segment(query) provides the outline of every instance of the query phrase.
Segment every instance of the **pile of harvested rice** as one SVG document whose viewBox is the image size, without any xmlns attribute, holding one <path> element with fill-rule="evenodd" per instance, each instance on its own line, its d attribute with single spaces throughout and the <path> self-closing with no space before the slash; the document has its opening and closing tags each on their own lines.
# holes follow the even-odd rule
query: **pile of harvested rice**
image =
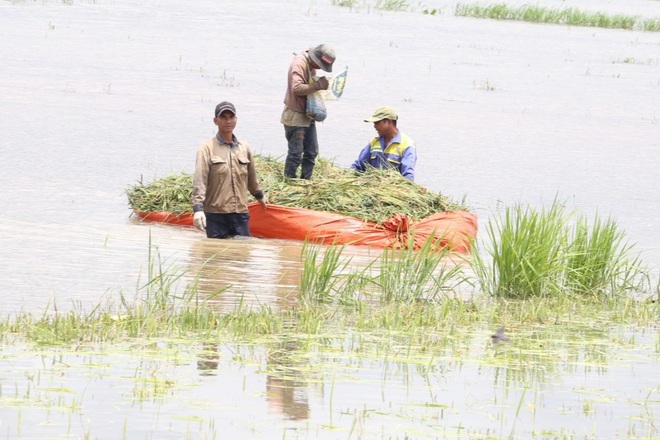
<svg viewBox="0 0 660 440">
<path fill-rule="evenodd" d="M 371 169 L 360 174 L 348 168 L 341 168 L 322 158 L 317 158 L 313 180 L 289 179 L 284 177 L 284 163 L 269 156 L 254 155 L 255 163 L 260 184 L 269 203 L 285 206 L 303 208 L 340 214 L 378 223 L 385 221 L 395 214 L 404 214 L 418 220 L 438 212 L 454 210 L 469 210 L 466 206 L 453 202 L 447 197 L 438 193 L 434 193 L 419 185 L 404 178 L 394 170 L 383 170 Z M 180 214 L 191 212 L 192 174 L 180 173 L 157 179 L 147 184 L 140 182 L 127 188 L 126 193 L 132 209 L 145 212 L 164 211 Z"/>
</svg>

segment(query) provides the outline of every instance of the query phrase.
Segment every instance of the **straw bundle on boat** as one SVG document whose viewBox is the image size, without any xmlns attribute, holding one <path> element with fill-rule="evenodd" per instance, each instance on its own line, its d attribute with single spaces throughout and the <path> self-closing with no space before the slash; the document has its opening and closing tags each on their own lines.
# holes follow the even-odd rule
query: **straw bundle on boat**
<svg viewBox="0 0 660 440">
<path fill-rule="evenodd" d="M 269 156 L 254 155 L 254 160 L 261 187 L 266 195 L 268 203 L 292 207 L 331 212 L 377 223 L 381 223 L 395 214 L 404 214 L 415 220 L 421 219 L 438 212 L 469 209 L 462 204 L 453 202 L 446 196 L 431 191 L 404 178 L 394 170 L 382 170 L 372 169 L 359 173 L 347 168 L 342 168 L 323 158 L 317 158 L 313 180 L 291 179 L 284 177 L 284 162 Z M 149 183 L 139 182 L 126 188 L 126 193 L 132 209 L 145 212 L 166 211 L 175 214 L 191 213 L 192 174 L 180 173 L 153 180 Z"/>
</svg>

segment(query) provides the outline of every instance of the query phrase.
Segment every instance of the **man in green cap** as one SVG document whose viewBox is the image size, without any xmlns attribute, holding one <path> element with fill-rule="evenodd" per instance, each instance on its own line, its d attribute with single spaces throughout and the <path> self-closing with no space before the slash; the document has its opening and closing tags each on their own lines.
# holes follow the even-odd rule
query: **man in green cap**
<svg viewBox="0 0 660 440">
<path fill-rule="evenodd" d="M 372 122 L 378 134 L 361 151 L 356 161 L 351 166 L 352 170 L 365 171 L 368 166 L 379 169 L 388 168 L 395 168 L 401 175 L 409 180 L 414 182 L 415 168 L 417 157 L 414 141 L 397 128 L 398 115 L 391 106 L 377 108 L 370 118 L 365 119 L 365 122 Z"/>
</svg>

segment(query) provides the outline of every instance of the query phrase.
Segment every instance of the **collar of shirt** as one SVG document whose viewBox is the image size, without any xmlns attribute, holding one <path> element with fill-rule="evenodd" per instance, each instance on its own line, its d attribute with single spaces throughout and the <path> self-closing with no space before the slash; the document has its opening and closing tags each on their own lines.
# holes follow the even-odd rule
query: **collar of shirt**
<svg viewBox="0 0 660 440">
<path fill-rule="evenodd" d="M 231 143 L 227 143 L 220 135 L 220 133 L 218 133 L 216 134 L 216 138 L 221 144 L 225 144 L 231 146 L 229 147 L 234 147 L 238 143 L 237 139 L 235 135 L 232 135 L 232 141 Z"/>
<path fill-rule="evenodd" d="M 401 133 L 400 129 L 397 133 L 387 145 L 385 145 L 385 140 L 384 136 L 380 136 L 379 140 L 384 150 L 385 148 L 393 143 L 401 143 Z"/>
</svg>

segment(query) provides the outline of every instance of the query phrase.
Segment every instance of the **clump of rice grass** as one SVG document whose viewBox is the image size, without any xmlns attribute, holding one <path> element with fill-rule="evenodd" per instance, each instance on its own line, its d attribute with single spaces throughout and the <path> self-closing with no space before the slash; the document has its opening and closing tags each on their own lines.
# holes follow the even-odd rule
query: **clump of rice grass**
<svg viewBox="0 0 660 440">
<path fill-rule="evenodd" d="M 409 8 L 409 3 L 405 0 L 378 0 L 375 5 L 375 8 L 379 10 L 394 11 L 407 11 Z"/>
<path fill-rule="evenodd" d="M 643 21 L 642 28 L 643 30 L 653 32 L 660 32 L 660 20 L 656 19 L 648 19 Z"/>
<path fill-rule="evenodd" d="M 325 246 L 305 242 L 302 253 L 303 267 L 300 286 L 300 296 L 306 301 L 329 303 L 334 302 L 347 305 L 357 305 L 363 298 L 361 293 L 370 293 L 370 299 L 376 298 L 384 302 L 435 301 L 452 294 L 455 288 L 463 283 L 470 282 L 463 272 L 462 258 L 446 248 L 439 251 L 438 241 L 430 236 L 419 249 L 413 250 L 412 238 L 408 246 L 401 249 L 385 249 L 381 255 L 360 269 L 351 271 L 351 259 L 342 259 L 342 253 L 346 246 Z M 458 262 L 451 257 L 459 258 Z"/>
<path fill-rule="evenodd" d="M 572 230 L 569 245 L 566 251 L 565 282 L 567 290 L 571 292 L 584 295 L 592 293 L 620 292 L 634 290 L 639 287 L 641 271 L 641 260 L 634 252 L 634 245 L 625 242 L 625 234 L 617 226 L 614 220 L 610 218 L 602 220 L 598 215 L 590 225 L 585 216 L 579 216 Z"/>
<path fill-rule="evenodd" d="M 334 335 L 348 328 L 369 332 L 396 331 L 426 338 L 422 343 L 428 346 L 447 342 L 446 337 L 439 338 L 427 332 L 452 331 L 455 327 L 494 326 L 516 322 L 520 326 L 534 324 L 562 324 L 568 322 L 575 326 L 583 322 L 587 329 L 595 322 L 603 326 L 615 323 L 644 325 L 658 323 L 660 283 L 648 277 L 648 290 L 656 289 L 652 297 L 639 300 L 629 295 L 556 295 L 526 296 L 523 301 L 511 300 L 510 296 L 477 295 L 470 298 L 448 295 L 469 279 L 438 254 L 423 251 L 433 244 L 416 253 L 406 250 L 395 254 L 392 250 L 362 270 L 352 270 L 350 259 L 341 258 L 343 246 L 326 247 L 323 255 L 312 244 L 304 254 L 302 278 L 308 280 L 297 307 L 275 309 L 266 305 L 249 307 L 241 302 L 231 310 L 214 308 L 214 295 L 199 296 L 197 278 L 187 284 L 183 282 L 183 271 L 166 259 L 162 259 L 156 247 L 150 244 L 149 267 L 146 281 L 139 281 L 134 301 L 121 292 L 119 305 L 105 300 L 87 311 L 80 306 L 64 313 L 51 305 L 40 315 L 25 313 L 0 319 L 0 341 L 8 343 L 17 338 L 41 345 L 88 344 L 126 339 L 172 338 L 252 341 L 266 337 L 278 338 L 281 334 Z M 567 239 L 567 247 L 575 255 L 577 246 Z M 610 231 L 610 222 L 605 222 L 598 228 Z M 371 295 L 363 298 L 361 289 L 369 289 Z M 580 245 L 583 250 L 594 246 Z M 602 240 L 590 238 L 590 242 Z"/>
<path fill-rule="evenodd" d="M 592 12 L 582 11 L 575 8 L 553 9 L 535 5 L 524 5 L 517 7 L 512 7 L 505 4 L 482 5 L 458 3 L 455 7 L 454 14 L 458 16 L 468 16 L 480 18 L 489 18 L 507 20 L 514 20 L 541 23 L 563 24 L 573 26 L 582 26 L 634 30 L 638 29 L 648 31 L 660 31 L 660 20 L 649 19 L 643 20 L 638 17 L 619 14 L 610 15 L 600 12 Z"/>
<path fill-rule="evenodd" d="M 266 195 L 269 203 L 290 207 L 295 207 L 335 213 L 377 223 L 381 223 L 396 214 L 404 214 L 416 221 L 438 212 L 470 209 L 462 202 L 457 203 L 440 193 L 435 193 L 402 177 L 397 171 L 389 169 L 381 170 L 371 168 L 364 172 L 359 173 L 347 168 L 338 167 L 326 159 L 318 158 L 313 180 L 297 179 L 290 179 L 284 176 L 284 163 L 274 157 L 255 155 L 255 164 L 262 188 Z M 144 212 L 165 211 L 177 214 L 191 213 L 192 174 L 180 173 L 146 183 L 141 181 L 128 187 L 126 191 L 131 209 Z M 382 191 L 382 187 L 387 187 L 389 191 Z"/>
<path fill-rule="evenodd" d="M 341 255 L 346 245 L 337 246 L 337 245 L 325 247 L 322 253 L 323 246 L 305 241 L 301 254 L 303 269 L 300 280 L 300 297 L 311 301 L 326 302 L 331 301 L 333 293 L 339 284 L 338 273 L 345 270 L 350 263 L 350 258 L 342 260 Z"/>
<path fill-rule="evenodd" d="M 351 8 L 355 7 L 359 5 L 359 1 L 357 0 L 332 0 L 332 5 Z"/>
<path fill-rule="evenodd" d="M 379 272 L 373 281 L 380 293 L 382 299 L 386 301 L 427 301 L 440 299 L 453 292 L 456 287 L 467 280 L 463 275 L 461 265 L 449 260 L 450 256 L 454 255 L 450 250 L 444 249 L 438 252 L 439 247 L 436 241 L 431 237 L 424 242 L 419 250 L 414 250 L 411 242 L 406 249 L 385 249 L 379 261 Z"/>
<path fill-rule="evenodd" d="M 634 247 L 624 241 L 625 235 L 611 219 L 603 221 L 597 216 L 591 225 L 584 216 L 578 216 L 572 229 L 569 225 L 574 213 L 566 213 L 563 205 L 556 200 L 549 208 L 539 210 L 519 205 L 505 208 L 504 213 L 490 220 L 486 228 L 486 235 L 489 242 L 485 249 L 490 261 L 481 252 L 481 245 L 474 248 L 472 266 L 483 291 L 493 296 L 511 298 L 524 298 L 562 294 L 594 295 L 609 294 L 618 294 L 639 289 L 643 282 L 645 271 L 638 256 L 633 253 Z"/>
<path fill-rule="evenodd" d="M 555 201 L 550 208 L 539 211 L 535 209 L 518 205 L 505 208 L 503 214 L 488 222 L 486 229 L 486 235 L 491 245 L 486 250 L 492 261 L 487 262 L 484 255 L 477 251 L 473 255 L 472 264 L 483 291 L 495 296 L 522 298 L 558 293 L 561 289 L 561 282 L 563 257 L 562 251 L 566 246 L 566 218 L 564 214 L 564 207 Z"/>
</svg>

